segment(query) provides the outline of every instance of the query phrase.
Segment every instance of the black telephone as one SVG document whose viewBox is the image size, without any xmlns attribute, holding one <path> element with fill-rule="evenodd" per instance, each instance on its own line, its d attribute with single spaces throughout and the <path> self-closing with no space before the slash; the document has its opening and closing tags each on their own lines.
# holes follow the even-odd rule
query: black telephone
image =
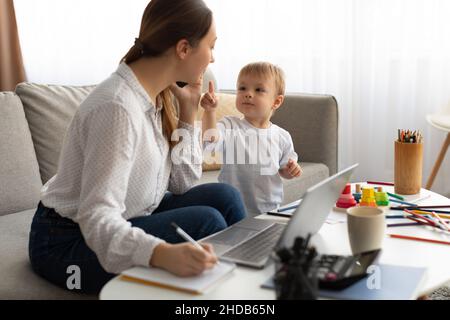
<svg viewBox="0 0 450 320">
<path fill-rule="evenodd" d="M 351 256 L 323 255 L 319 255 L 317 262 L 317 277 L 319 281 L 319 289 L 336 290 L 340 290 L 350 286 L 368 275 L 367 270 L 371 265 L 373 265 L 381 250 L 375 250 Z"/>
</svg>

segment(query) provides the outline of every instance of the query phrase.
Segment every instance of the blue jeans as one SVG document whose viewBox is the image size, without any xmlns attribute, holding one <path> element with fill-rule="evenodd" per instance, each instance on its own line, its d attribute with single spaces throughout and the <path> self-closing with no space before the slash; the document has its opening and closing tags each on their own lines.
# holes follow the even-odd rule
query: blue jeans
<svg viewBox="0 0 450 320">
<path fill-rule="evenodd" d="M 87 246 L 78 224 L 69 219 L 60 216 L 53 210 L 40 204 L 32 221 L 29 242 L 29 256 L 33 270 L 39 275 L 56 285 L 75 292 L 88 293 L 98 293 L 105 284 L 116 275 L 106 272 L 101 266 L 95 253 Z M 128 221 L 134 226 L 140 228 L 147 233 L 174 244 L 186 241 L 176 234 L 171 225 L 172 221 L 176 223 L 195 239 L 198 240 L 224 229 L 241 220 L 245 217 L 245 209 L 239 192 L 232 187 L 224 184 L 206 184 L 194 188 L 183 195 L 166 194 L 157 210 L 151 216 L 135 218 Z M 77 266 L 80 276 L 80 288 L 69 287 L 68 283 L 76 284 L 71 277 L 76 274 L 73 266 Z"/>
</svg>

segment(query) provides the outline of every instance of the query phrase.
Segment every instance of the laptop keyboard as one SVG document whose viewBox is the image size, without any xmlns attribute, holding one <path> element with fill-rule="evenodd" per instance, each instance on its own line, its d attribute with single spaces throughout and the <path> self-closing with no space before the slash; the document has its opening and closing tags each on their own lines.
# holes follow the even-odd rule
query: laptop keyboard
<svg viewBox="0 0 450 320">
<path fill-rule="evenodd" d="M 265 230 L 259 233 L 255 236 L 243 242 L 225 253 L 222 257 L 230 259 L 235 260 L 243 261 L 251 263 L 257 263 L 264 259 L 268 257 L 276 244 L 282 233 L 286 225 L 284 224 L 276 223 L 271 226 Z"/>
</svg>

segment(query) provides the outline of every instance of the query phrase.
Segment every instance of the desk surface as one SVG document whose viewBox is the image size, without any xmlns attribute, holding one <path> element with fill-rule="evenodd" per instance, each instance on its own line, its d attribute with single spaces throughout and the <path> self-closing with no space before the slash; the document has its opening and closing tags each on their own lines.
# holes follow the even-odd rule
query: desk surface
<svg viewBox="0 0 450 320">
<path fill-rule="evenodd" d="M 194 299 L 209 300 L 268 300 L 275 299 L 275 292 L 260 287 L 274 272 L 273 263 L 262 270 L 259 270 L 238 266 L 232 274 L 218 283 L 205 294 L 196 296 L 175 291 L 123 281 L 116 277 L 106 284 L 99 295 L 101 300 L 190 300 Z M 379 262 L 385 264 L 421 267 L 427 267 L 427 273 L 425 281 L 418 292 L 418 296 L 426 295 L 450 282 L 450 246 L 430 243 L 390 238 L 386 236 Z M 312 243 L 321 254 L 328 254 L 351 255 L 351 250 L 347 234 L 346 213 L 331 211 L 329 219 L 312 239 Z M 386 233 L 408 235 L 450 241 L 450 233 L 432 231 L 430 227 L 414 226 L 412 227 L 388 228 Z M 419 198 L 428 197 L 417 204 L 424 205 L 450 205 L 450 199 L 430 191 L 422 189 L 420 195 L 405 197 L 406 201 L 412 201 Z M 287 219 L 264 215 L 257 218 L 282 221 L 286 223 Z M 389 219 L 388 224 L 397 221 Z M 388 191 L 394 191 L 387 187 L 383 188 Z M 399 213 L 399 211 L 390 211 L 389 213 Z"/>
</svg>

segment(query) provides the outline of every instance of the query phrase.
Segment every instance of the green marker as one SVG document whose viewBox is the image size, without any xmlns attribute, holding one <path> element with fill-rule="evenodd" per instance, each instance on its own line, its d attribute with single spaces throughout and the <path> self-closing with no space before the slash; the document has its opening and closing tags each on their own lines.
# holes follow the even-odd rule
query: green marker
<svg viewBox="0 0 450 320">
<path fill-rule="evenodd" d="M 405 200 L 404 197 L 400 196 L 399 195 L 387 192 L 388 195 L 397 199 L 400 200 L 404 201 Z"/>
</svg>

